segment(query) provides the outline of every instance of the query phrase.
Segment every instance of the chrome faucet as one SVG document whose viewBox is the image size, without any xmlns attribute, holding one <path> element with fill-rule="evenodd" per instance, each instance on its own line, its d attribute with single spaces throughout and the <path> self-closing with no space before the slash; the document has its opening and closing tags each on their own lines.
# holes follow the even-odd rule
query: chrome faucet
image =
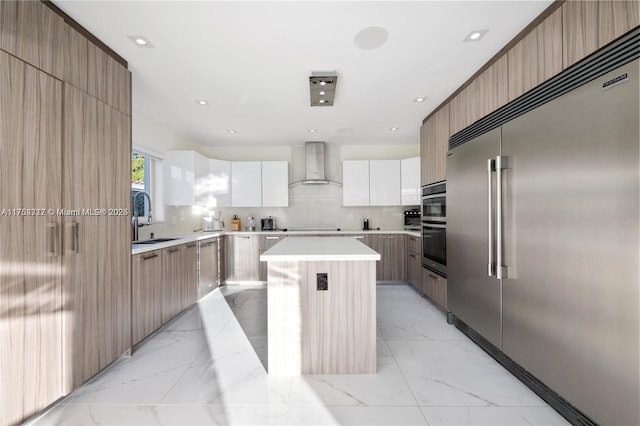
<svg viewBox="0 0 640 426">
<path fill-rule="evenodd" d="M 149 205 L 149 209 L 147 219 L 147 225 L 152 225 L 152 213 L 151 200 L 149 194 L 145 192 L 138 192 L 133 198 L 133 220 L 132 224 L 133 228 L 133 241 L 138 241 L 139 235 L 138 228 L 146 225 L 142 224 L 139 224 L 139 214 L 137 206 L 137 200 L 140 195 L 146 196 L 148 200 Z"/>
</svg>

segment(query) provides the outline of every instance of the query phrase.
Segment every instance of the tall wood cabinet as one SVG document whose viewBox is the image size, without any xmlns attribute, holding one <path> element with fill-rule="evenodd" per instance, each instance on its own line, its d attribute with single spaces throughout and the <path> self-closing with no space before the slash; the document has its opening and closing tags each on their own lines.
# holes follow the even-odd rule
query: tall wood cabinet
<svg viewBox="0 0 640 426">
<path fill-rule="evenodd" d="M 73 86 L 65 85 L 63 115 L 63 206 L 70 212 L 63 217 L 63 239 L 65 243 L 63 261 L 65 271 L 64 284 L 65 304 L 69 308 L 64 317 L 65 349 L 70 354 L 65 363 L 68 390 L 79 386 L 131 347 L 130 302 L 130 224 L 129 220 L 130 154 L 130 118 Z"/>
<path fill-rule="evenodd" d="M 38 1 L 1 1 L 0 8 L 0 210 L 10 212 L 0 217 L 0 393 L 0 424 L 19 424 L 91 377 L 131 348 L 130 163 L 131 138 L 130 107 L 130 75 L 121 59 L 115 60 L 74 29 L 50 8 Z"/>
<path fill-rule="evenodd" d="M 61 171 L 62 139 L 62 82 L 0 50 L 0 309 L 0 424 L 15 424 L 36 413 L 63 394 L 62 357 L 62 316 L 68 314 L 66 296 L 62 290 L 60 219 L 46 210 L 62 208 Z"/>
</svg>

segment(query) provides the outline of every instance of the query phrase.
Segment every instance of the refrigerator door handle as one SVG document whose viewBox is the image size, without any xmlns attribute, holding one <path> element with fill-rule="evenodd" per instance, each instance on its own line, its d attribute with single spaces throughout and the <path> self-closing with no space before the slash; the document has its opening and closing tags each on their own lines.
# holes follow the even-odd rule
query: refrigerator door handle
<svg viewBox="0 0 640 426">
<path fill-rule="evenodd" d="M 495 160 L 496 178 L 496 186 L 497 190 L 496 199 L 496 275 L 496 279 L 503 279 L 507 278 L 507 269 L 504 265 L 503 240 L 503 182 L 502 184 L 503 177 L 502 170 L 508 168 L 508 157 L 502 156 L 497 156 Z"/>
<path fill-rule="evenodd" d="M 487 273 L 489 277 L 495 276 L 494 250 L 493 249 L 494 245 L 493 214 L 492 216 L 493 206 L 492 181 L 492 174 L 496 171 L 494 159 L 487 159 L 487 184 L 488 194 L 487 198 L 488 214 L 488 256 Z"/>
</svg>

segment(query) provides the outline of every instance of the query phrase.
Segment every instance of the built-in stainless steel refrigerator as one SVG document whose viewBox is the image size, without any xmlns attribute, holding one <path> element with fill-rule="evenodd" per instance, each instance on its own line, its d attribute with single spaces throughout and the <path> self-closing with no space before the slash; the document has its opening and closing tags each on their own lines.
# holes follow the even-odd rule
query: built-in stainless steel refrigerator
<svg viewBox="0 0 640 426">
<path fill-rule="evenodd" d="M 639 61 L 625 56 L 623 65 L 611 70 L 611 58 L 600 58 L 600 66 L 608 65 L 607 72 L 594 79 L 588 61 L 556 80 L 550 99 L 535 107 L 536 98 L 521 101 L 477 128 L 452 138 L 447 165 L 447 221 L 448 305 L 456 323 L 498 358 L 515 365 L 520 375 L 531 376 L 534 387 L 541 383 L 588 419 L 566 416 L 577 423 L 591 420 L 603 424 L 640 424 L 640 341 L 640 268 L 640 211 Z M 561 85 L 574 88 L 558 97 Z M 587 72 L 586 84 L 575 81 Z M 518 115 L 517 107 L 529 110 Z M 638 49 L 636 30 L 635 55 Z"/>
</svg>

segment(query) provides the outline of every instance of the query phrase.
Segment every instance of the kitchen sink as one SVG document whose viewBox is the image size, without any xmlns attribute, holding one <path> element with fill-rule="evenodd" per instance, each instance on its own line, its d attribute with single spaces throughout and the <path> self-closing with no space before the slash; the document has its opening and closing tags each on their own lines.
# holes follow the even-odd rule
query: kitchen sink
<svg viewBox="0 0 640 426">
<path fill-rule="evenodd" d="M 132 243 L 133 245 L 152 244 L 173 241 L 178 239 L 180 238 L 157 238 L 153 239 L 140 241 L 135 241 Z"/>
</svg>

